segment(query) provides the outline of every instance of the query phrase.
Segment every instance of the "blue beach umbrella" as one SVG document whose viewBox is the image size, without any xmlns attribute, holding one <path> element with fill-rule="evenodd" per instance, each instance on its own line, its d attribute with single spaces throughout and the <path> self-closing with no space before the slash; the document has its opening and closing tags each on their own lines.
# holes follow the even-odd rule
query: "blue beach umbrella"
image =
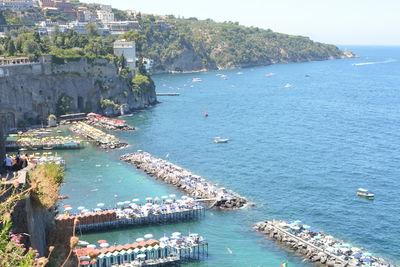
<svg viewBox="0 0 400 267">
<path fill-rule="evenodd" d="M 354 257 L 355 258 L 359 259 L 360 258 L 362 257 L 362 254 L 358 253 L 359 254 L 355 254 Z"/>
<path fill-rule="evenodd" d="M 361 260 L 364 262 L 372 262 L 372 259 L 370 258 L 365 258 Z"/>
<path fill-rule="evenodd" d="M 316 229 L 311 227 L 312 228 L 307 229 L 310 231 L 314 233 L 319 233 L 320 231 Z"/>
</svg>

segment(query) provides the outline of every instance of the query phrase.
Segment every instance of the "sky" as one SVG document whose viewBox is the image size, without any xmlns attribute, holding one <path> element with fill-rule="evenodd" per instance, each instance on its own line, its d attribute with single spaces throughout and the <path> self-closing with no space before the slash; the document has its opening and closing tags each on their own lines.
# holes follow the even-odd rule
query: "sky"
<svg viewBox="0 0 400 267">
<path fill-rule="evenodd" d="M 105 4 L 111 4 L 114 8 L 123 9 L 131 9 L 145 13 L 165 15 L 172 14 L 176 16 L 195 17 L 202 19 L 210 18 L 217 22 L 230 21 L 236 21 L 243 25 L 258 27 L 284 33 L 307 36 L 316 41 L 341 45 L 400 45 L 400 0 L 240 0 L 199 0 L 195 1 L 187 0 L 81 0 L 85 2 L 93 2 Z"/>
</svg>

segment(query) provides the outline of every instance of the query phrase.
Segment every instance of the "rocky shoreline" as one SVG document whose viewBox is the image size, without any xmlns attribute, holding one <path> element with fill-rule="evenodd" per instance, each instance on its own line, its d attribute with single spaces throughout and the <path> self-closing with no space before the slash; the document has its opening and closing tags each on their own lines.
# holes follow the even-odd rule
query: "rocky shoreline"
<svg viewBox="0 0 400 267">
<path fill-rule="evenodd" d="M 149 175 L 163 181 L 168 184 L 172 185 L 178 189 L 183 191 L 190 196 L 206 203 L 212 208 L 229 209 L 237 209 L 245 207 L 248 203 L 247 200 L 236 193 L 206 181 L 204 178 L 193 174 L 186 170 L 165 160 L 153 157 L 148 153 L 139 151 L 136 153 L 126 154 L 121 156 L 120 159 L 135 166 Z"/>
<path fill-rule="evenodd" d="M 360 266 L 375 266 L 379 267 L 388 266 L 392 266 L 388 262 L 381 258 L 375 257 L 368 253 L 356 247 L 352 247 L 348 244 L 331 236 L 324 234 L 316 229 L 306 225 L 299 221 L 288 222 L 276 220 L 259 222 L 253 228 L 257 231 L 303 257 L 305 260 L 331 267 Z"/>
</svg>

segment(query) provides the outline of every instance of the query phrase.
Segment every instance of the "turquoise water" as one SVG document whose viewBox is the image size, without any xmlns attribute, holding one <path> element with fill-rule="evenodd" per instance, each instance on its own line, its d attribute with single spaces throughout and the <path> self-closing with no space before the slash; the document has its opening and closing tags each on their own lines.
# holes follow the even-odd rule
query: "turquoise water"
<svg viewBox="0 0 400 267">
<path fill-rule="evenodd" d="M 285 64 L 239 70 L 244 74 L 237 74 L 238 70 L 176 75 L 154 75 L 158 92 L 180 92 L 180 97 L 159 97 L 160 104 L 150 109 L 138 112 L 124 119 L 139 129 L 134 132 L 116 134 L 131 145 L 127 150 L 107 152 L 93 148 L 71 152 L 63 152 L 68 165 L 66 183 L 61 193 L 71 196 L 63 203 L 78 206 L 94 207 L 99 201 L 111 206 L 118 201 L 180 193 L 118 160 L 120 154 L 142 149 L 160 157 L 169 156 L 169 160 L 245 196 L 256 204 L 255 208 L 238 211 L 208 211 L 205 218 L 200 221 L 87 235 L 82 238 L 94 242 L 99 239 L 123 243 L 152 232 L 157 237 L 174 232 L 198 232 L 209 240 L 210 254 L 207 260 L 187 264 L 184 266 L 276 266 L 287 260 L 290 266 L 311 266 L 250 229 L 253 223 L 268 219 L 299 219 L 330 234 L 400 264 L 400 226 L 400 195 L 398 191 L 400 184 L 400 47 L 351 47 L 361 58 L 296 64 Z M 376 199 L 368 202 L 354 194 L 360 186 L 375 191 Z M 214 144 L 213 139 L 217 136 L 232 139 L 228 144 Z M 196 84 L 190 81 L 196 76 L 203 81 Z M 205 105 L 209 114 L 209 118 L 202 117 Z M 228 80 L 217 77 L 218 73 L 228 75 Z M 365 65 L 353 66 L 354 63 L 374 63 Z M 292 84 L 292 88 L 283 88 L 286 83 Z M 266 73 L 276 73 L 267 78 Z"/>
</svg>

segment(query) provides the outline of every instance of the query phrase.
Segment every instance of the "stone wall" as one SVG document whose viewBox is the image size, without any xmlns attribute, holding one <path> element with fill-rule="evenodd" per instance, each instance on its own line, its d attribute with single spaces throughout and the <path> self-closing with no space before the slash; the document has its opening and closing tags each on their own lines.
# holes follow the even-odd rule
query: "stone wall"
<svg viewBox="0 0 400 267">
<path fill-rule="evenodd" d="M 120 77 L 116 66 L 104 59 L 96 59 L 90 62 L 85 58 L 58 63 L 55 62 L 48 56 L 42 58 L 40 63 L 5 66 L 0 66 L 0 113 L 8 113 L 8 119 L 14 120 L 11 124 L 16 124 L 21 121 L 27 120 L 38 123 L 45 122 L 48 115 L 56 113 L 56 104 L 60 97 L 65 94 L 71 98 L 70 112 L 102 112 L 100 105 L 100 99 L 111 99 L 116 103 L 122 105 L 126 112 L 147 107 L 156 102 L 155 89 L 145 93 L 132 93 L 129 82 L 132 77 L 124 78 Z M 118 111 L 108 111 L 109 115 L 118 115 Z"/>
</svg>

